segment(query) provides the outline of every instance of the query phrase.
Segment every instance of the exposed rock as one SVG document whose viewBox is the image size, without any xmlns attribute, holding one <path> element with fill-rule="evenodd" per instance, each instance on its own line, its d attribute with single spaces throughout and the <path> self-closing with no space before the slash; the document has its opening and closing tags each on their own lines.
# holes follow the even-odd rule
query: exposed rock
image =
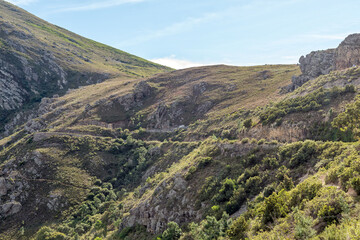
<svg viewBox="0 0 360 240">
<path fill-rule="evenodd" d="M 138 101 L 143 99 L 151 95 L 152 89 L 148 83 L 144 81 L 140 81 L 142 82 L 137 83 L 134 88 L 134 96 L 136 102 L 136 100 Z"/>
<path fill-rule="evenodd" d="M 307 57 L 302 56 L 299 61 L 300 63 L 300 68 L 302 72 L 302 74 L 307 76 L 311 78 L 315 78 L 321 75 L 327 74 L 332 70 L 333 70 L 334 59 L 335 49 L 327 49 L 329 50 L 319 51 L 314 51 L 307 55 L 305 56 Z"/>
<path fill-rule="evenodd" d="M 359 65 L 360 63 L 360 34 L 352 34 L 347 37 L 339 46 L 336 50 L 334 66 L 336 70 L 339 70 L 351 67 L 355 65 Z"/>
<path fill-rule="evenodd" d="M 13 215 L 21 211 L 22 206 L 19 202 L 13 201 L 11 202 L 9 202 L 2 205 L 1 208 L 0 215 L 7 217 Z"/>
<path fill-rule="evenodd" d="M 271 78 L 272 76 L 271 72 L 267 70 L 263 71 L 258 72 L 258 74 L 257 74 L 259 79 L 261 80 L 265 80 Z"/>
<path fill-rule="evenodd" d="M 6 181 L 5 178 L 1 177 L 0 178 L 0 197 L 6 195 L 7 193 Z"/>
<path fill-rule="evenodd" d="M 193 95 L 198 96 L 196 95 L 201 95 L 208 89 L 209 85 L 207 82 L 200 82 L 200 83 L 193 86 Z"/>
<path fill-rule="evenodd" d="M 135 85 L 133 93 L 130 93 L 120 97 L 116 98 L 109 103 L 111 104 L 107 107 L 110 108 L 115 104 L 118 103 L 123 107 L 125 111 L 128 111 L 136 107 L 142 106 L 145 99 L 151 95 L 152 91 L 152 89 L 149 84 L 144 81 L 142 81 Z M 99 102 L 98 104 L 104 104 L 103 102 Z M 97 103 L 94 104 L 97 105 Z"/>
<path fill-rule="evenodd" d="M 169 106 L 161 102 L 153 113 L 149 115 L 148 119 L 149 123 L 150 121 L 149 128 L 162 129 L 169 129 L 181 125 L 184 120 L 184 114 L 187 102 L 186 99 L 182 101 L 181 100 L 173 102 Z"/>
<path fill-rule="evenodd" d="M 62 196 L 61 194 L 57 192 L 53 192 L 52 194 L 51 192 L 48 201 L 49 202 L 45 205 L 47 206 L 49 210 L 54 211 L 58 211 L 63 205 L 62 206 L 61 201 Z"/>
<path fill-rule="evenodd" d="M 282 89 L 282 93 L 285 93 L 293 91 L 297 88 L 303 85 L 304 83 L 321 75 L 327 74 L 334 69 L 334 63 L 335 49 L 329 49 L 322 51 L 314 51 L 305 56 L 307 57 L 302 56 L 299 60 L 300 64 L 300 68 L 302 73 L 300 76 L 293 76 L 291 84 L 287 86 Z"/>
<path fill-rule="evenodd" d="M 198 106 L 196 112 L 198 114 L 202 115 L 206 113 L 213 107 L 213 103 L 212 102 L 208 100 L 209 101 L 206 101 Z"/>
<path fill-rule="evenodd" d="M 41 119 L 30 119 L 26 124 L 24 128 L 24 130 L 30 133 L 33 133 L 43 129 L 47 127 L 46 126 L 45 122 Z"/>
<path fill-rule="evenodd" d="M 333 70 L 340 70 L 359 65 L 360 63 L 360 34 L 351 34 L 335 49 L 331 49 L 320 51 L 314 51 L 305 56 L 307 57 L 302 56 L 299 61 L 302 74 L 299 76 L 294 76 L 292 79 L 292 84 L 286 86 L 282 89 L 282 93 L 290 92 L 301 86 L 306 82 L 315 78 L 321 75 L 327 74 Z"/>
<path fill-rule="evenodd" d="M 155 190 L 153 196 L 141 203 L 135 208 L 130 210 L 130 216 L 124 218 L 121 224 L 120 228 L 135 226 L 136 224 L 140 224 L 146 226 L 148 231 L 154 233 L 160 233 L 165 230 L 166 226 L 169 221 L 174 221 L 180 224 L 186 223 L 191 219 L 200 219 L 201 215 L 198 211 L 195 210 L 195 203 L 193 202 L 191 197 L 187 196 L 190 192 L 186 193 L 187 189 L 187 183 L 181 176 L 177 174 L 173 178 L 166 182 L 162 182 Z M 177 204 L 172 205 L 171 202 L 177 202 Z"/>
</svg>

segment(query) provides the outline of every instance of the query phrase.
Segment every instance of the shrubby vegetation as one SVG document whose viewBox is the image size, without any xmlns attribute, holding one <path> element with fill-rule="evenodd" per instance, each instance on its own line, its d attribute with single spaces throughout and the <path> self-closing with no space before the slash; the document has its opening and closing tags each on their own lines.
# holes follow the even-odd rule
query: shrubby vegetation
<svg viewBox="0 0 360 240">
<path fill-rule="evenodd" d="M 260 115 L 260 119 L 263 124 L 270 124 L 276 122 L 281 124 L 281 120 L 285 115 L 298 112 L 307 112 L 320 109 L 320 108 L 329 104 L 334 99 L 343 94 L 350 93 L 354 93 L 355 89 L 353 85 L 348 85 L 342 89 L 335 87 L 331 89 L 325 89 L 321 88 L 311 93 L 306 95 L 293 98 L 289 98 L 278 103 L 273 106 L 266 108 Z"/>
</svg>

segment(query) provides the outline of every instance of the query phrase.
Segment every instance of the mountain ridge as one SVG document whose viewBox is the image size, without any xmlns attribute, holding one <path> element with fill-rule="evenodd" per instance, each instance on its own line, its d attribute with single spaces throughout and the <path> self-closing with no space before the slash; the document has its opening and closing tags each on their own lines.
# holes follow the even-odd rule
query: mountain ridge
<svg viewBox="0 0 360 240">
<path fill-rule="evenodd" d="M 69 89 L 104 81 L 106 79 L 123 76 L 130 79 L 139 78 L 172 69 L 159 65 L 124 52 L 82 37 L 64 29 L 53 25 L 42 20 L 11 4 L 1 1 L 0 6 L 1 17 L 0 22 L 1 27 L 0 36 L 2 58 L 0 76 L 1 93 L 0 98 L 0 114 L 2 121 L 6 120 L 10 121 L 9 115 L 13 116 L 18 113 L 17 109 L 38 103 L 44 97 L 50 97 L 54 95 L 63 95 Z"/>
</svg>

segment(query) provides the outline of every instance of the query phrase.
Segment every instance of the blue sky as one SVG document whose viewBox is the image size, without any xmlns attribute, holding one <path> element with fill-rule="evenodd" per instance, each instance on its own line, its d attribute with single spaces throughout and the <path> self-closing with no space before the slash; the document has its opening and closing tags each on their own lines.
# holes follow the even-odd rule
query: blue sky
<svg viewBox="0 0 360 240">
<path fill-rule="evenodd" d="M 348 34 L 360 32 L 360 3 L 354 0 L 214 0 L 79 0 L 10 0 L 9 1 L 50 22 L 84 36 L 156 62 L 176 68 L 213 64 L 245 65 L 278 64 L 297 63 L 300 56 L 311 51 L 336 47 Z"/>
</svg>

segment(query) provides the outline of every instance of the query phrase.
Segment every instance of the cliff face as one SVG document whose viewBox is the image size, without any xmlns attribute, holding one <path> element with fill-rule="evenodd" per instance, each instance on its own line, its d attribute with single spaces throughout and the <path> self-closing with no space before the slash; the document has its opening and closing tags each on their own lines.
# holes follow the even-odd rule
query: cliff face
<svg viewBox="0 0 360 240">
<path fill-rule="evenodd" d="M 336 50 L 334 63 L 334 69 L 339 70 L 351 67 L 355 65 L 359 65 L 360 63 L 360 34 L 352 34 L 347 37 L 339 46 Z"/>
<path fill-rule="evenodd" d="M 334 69 L 334 61 L 335 49 L 329 49 L 322 51 L 314 51 L 306 55 L 305 57 L 303 56 L 299 59 L 300 67 L 302 74 L 299 76 L 293 76 L 292 80 L 292 84 L 287 86 L 282 90 L 285 92 L 290 92 L 303 85 L 304 83 L 321 75 L 327 74 Z"/>
<path fill-rule="evenodd" d="M 298 76 L 293 76 L 291 84 L 282 89 L 282 92 L 285 93 L 293 91 L 297 88 L 301 86 L 306 82 L 315 78 L 321 75 L 327 74 L 331 71 L 336 70 L 340 70 L 359 65 L 360 61 L 360 34 L 352 34 L 347 37 L 336 49 L 331 49 L 319 51 L 314 51 L 310 53 L 305 56 L 301 56 L 299 60 L 301 70 L 302 74 Z"/>
</svg>

